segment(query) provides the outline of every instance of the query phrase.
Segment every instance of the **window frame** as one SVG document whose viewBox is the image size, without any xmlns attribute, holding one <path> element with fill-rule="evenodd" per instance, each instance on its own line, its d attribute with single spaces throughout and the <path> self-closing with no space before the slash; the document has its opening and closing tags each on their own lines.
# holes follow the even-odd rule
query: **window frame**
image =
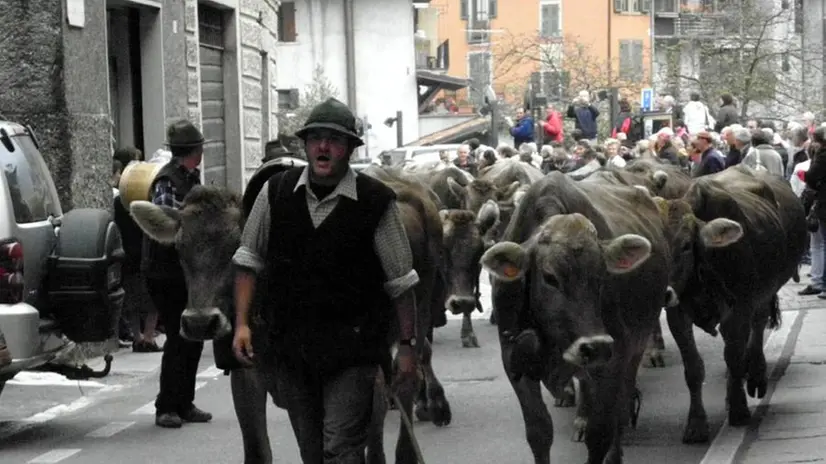
<svg viewBox="0 0 826 464">
<path fill-rule="evenodd" d="M 539 37 L 548 39 L 561 38 L 563 34 L 563 16 L 562 0 L 541 0 L 539 6 Z M 554 35 L 546 36 L 543 29 L 544 21 L 543 6 L 556 6 L 558 11 L 557 18 L 557 28 L 558 34 Z"/>
</svg>

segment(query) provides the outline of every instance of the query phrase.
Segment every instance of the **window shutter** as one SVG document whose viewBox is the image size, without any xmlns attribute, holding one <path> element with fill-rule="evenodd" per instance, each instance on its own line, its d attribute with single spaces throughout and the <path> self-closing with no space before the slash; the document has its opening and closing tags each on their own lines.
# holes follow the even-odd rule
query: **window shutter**
<svg viewBox="0 0 826 464">
<path fill-rule="evenodd" d="M 541 24 L 540 37 L 550 37 L 551 30 L 550 23 L 551 19 L 550 10 L 551 5 L 542 4 L 540 13 L 541 15 Z"/>
<path fill-rule="evenodd" d="M 462 20 L 467 20 L 469 17 L 469 0 L 460 0 L 460 15 Z"/>
<path fill-rule="evenodd" d="M 618 13 L 623 11 L 623 0 L 614 0 L 614 8 L 615 12 L 619 12 Z"/>
<path fill-rule="evenodd" d="M 633 49 L 632 51 L 634 59 L 634 71 L 635 75 L 632 77 L 635 79 L 642 79 L 643 75 L 644 62 L 643 57 L 643 43 L 641 40 L 633 41 Z"/>
<path fill-rule="evenodd" d="M 620 68 L 619 73 L 621 79 L 627 79 L 629 71 L 629 65 L 631 64 L 631 60 L 629 42 L 626 40 L 620 40 L 619 47 L 619 66 Z"/>
<path fill-rule="evenodd" d="M 641 12 L 646 13 L 652 12 L 652 0 L 641 0 Z"/>
<path fill-rule="evenodd" d="M 550 20 L 551 28 L 551 34 L 553 37 L 557 37 L 561 36 L 561 25 L 560 10 L 559 5 L 550 5 L 550 14 L 551 22 Z"/>
<path fill-rule="evenodd" d="M 490 19 L 493 19 L 497 17 L 498 13 L 498 1 L 496 0 L 489 0 L 488 13 Z"/>
</svg>

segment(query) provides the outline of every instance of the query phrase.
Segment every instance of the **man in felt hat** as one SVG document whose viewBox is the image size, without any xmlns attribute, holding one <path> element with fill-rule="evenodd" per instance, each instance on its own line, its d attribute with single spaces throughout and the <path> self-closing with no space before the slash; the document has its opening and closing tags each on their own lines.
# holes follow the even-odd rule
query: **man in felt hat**
<svg viewBox="0 0 826 464">
<path fill-rule="evenodd" d="M 297 136 L 303 140 L 310 165 L 278 173 L 263 186 L 247 220 L 239 249 L 232 260 L 236 266 L 236 321 L 233 348 L 238 359 L 249 364 L 253 355 L 249 324 L 249 309 L 257 273 L 265 272 L 268 292 L 262 309 L 270 323 L 269 346 L 273 353 L 264 353 L 261 363 L 271 370 L 282 404 L 287 409 L 304 463 L 363 463 L 378 366 L 389 364 L 388 327 L 396 318 L 401 328 L 397 385 L 406 383 L 416 376 L 415 344 L 416 340 L 415 302 L 412 290 L 419 278 L 413 267 L 412 256 L 393 190 L 369 176 L 354 173 L 348 162 L 355 148 L 364 144 L 357 134 L 355 118 L 348 107 L 333 97 L 315 107 Z"/>
<path fill-rule="evenodd" d="M 212 415 L 197 408 L 193 403 L 194 399 L 197 369 L 203 348 L 203 343 L 183 339 L 180 334 L 180 319 L 188 300 L 188 296 L 184 273 L 174 246 L 167 246 L 152 240 L 147 236 L 144 242 L 141 269 L 146 278 L 147 290 L 165 326 L 166 338 L 163 350 L 160 379 L 160 390 L 156 400 L 156 425 L 166 428 L 180 428 L 184 422 L 210 422 Z M 184 198 L 191 189 L 200 184 L 200 172 L 198 168 L 202 160 L 205 139 L 200 131 L 190 121 L 180 120 L 168 126 L 166 142 L 173 157 L 158 173 L 150 189 L 154 204 L 177 209 L 181 208 Z"/>
</svg>

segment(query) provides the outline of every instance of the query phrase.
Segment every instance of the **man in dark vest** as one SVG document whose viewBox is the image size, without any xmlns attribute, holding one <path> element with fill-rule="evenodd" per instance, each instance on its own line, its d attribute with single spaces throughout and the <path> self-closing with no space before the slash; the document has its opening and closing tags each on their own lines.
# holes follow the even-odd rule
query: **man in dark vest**
<svg viewBox="0 0 826 464">
<path fill-rule="evenodd" d="M 297 136 L 304 140 L 309 166 L 277 173 L 263 186 L 247 220 L 239 249 L 233 259 L 238 271 L 236 278 L 236 321 L 233 348 L 238 359 L 249 364 L 253 355 L 249 324 L 249 309 L 257 272 L 265 271 L 268 286 L 263 314 L 270 328 L 269 350 L 259 362 L 271 370 L 281 402 L 287 409 L 304 464 L 333 463 L 342 464 L 363 463 L 375 382 L 380 367 L 389 364 L 388 327 L 397 319 L 400 327 L 398 386 L 415 379 L 416 360 L 413 348 L 416 343 L 415 301 L 412 290 L 419 279 L 412 262 L 412 256 L 393 190 L 369 176 L 354 173 L 348 162 L 355 148 L 363 144 L 357 134 L 354 114 L 341 101 L 331 98 L 315 107 Z"/>
<path fill-rule="evenodd" d="M 156 400 L 156 425 L 167 428 L 179 428 L 185 422 L 209 422 L 213 416 L 193 405 L 197 370 L 203 348 L 203 343 L 186 340 L 180 336 L 180 319 L 187 303 L 188 295 L 183 270 L 174 246 L 166 246 L 145 237 L 141 269 L 145 276 L 148 293 L 158 311 L 166 329 L 166 340 L 163 349 L 160 378 L 160 390 Z M 170 125 L 167 131 L 168 145 L 173 158 L 159 171 L 150 189 L 153 204 L 179 209 L 187 193 L 195 186 L 200 184 L 200 172 L 197 168 L 202 161 L 204 137 L 190 121 L 180 120 Z"/>
</svg>

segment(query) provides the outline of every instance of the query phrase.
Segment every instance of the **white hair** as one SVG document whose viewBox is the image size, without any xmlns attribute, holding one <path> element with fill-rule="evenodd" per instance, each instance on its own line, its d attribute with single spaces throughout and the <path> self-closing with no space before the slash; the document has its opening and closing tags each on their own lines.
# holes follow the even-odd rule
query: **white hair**
<svg viewBox="0 0 826 464">
<path fill-rule="evenodd" d="M 540 152 L 541 156 L 545 157 L 549 157 L 553 155 L 554 151 L 554 148 L 550 145 L 543 145 L 541 148 Z"/>
<path fill-rule="evenodd" d="M 532 142 L 526 142 L 528 143 L 523 143 L 520 145 L 519 152 L 521 154 L 533 154 L 537 152 L 537 147 L 536 143 Z"/>
<path fill-rule="evenodd" d="M 736 140 L 742 143 L 748 143 L 751 139 L 752 135 L 750 130 L 746 128 L 741 127 L 734 131 L 734 136 Z"/>
</svg>

